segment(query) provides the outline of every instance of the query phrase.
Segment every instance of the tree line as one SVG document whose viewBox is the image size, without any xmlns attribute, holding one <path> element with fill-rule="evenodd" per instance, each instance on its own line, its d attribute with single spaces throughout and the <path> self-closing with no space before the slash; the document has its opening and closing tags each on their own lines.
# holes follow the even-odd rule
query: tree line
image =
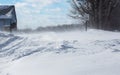
<svg viewBox="0 0 120 75">
<path fill-rule="evenodd" d="M 69 31 L 78 30 L 82 30 L 80 31 L 84 30 L 83 31 L 85 30 L 85 25 L 81 24 L 65 24 L 61 25 L 53 26 L 54 25 L 43 27 L 38 27 L 35 29 L 34 30 L 30 28 L 22 29 L 18 29 L 17 32 L 23 32 L 27 33 L 36 32 L 50 32 L 48 31 L 59 32 Z"/>
<path fill-rule="evenodd" d="M 79 30 L 84 30 L 85 28 L 83 24 L 62 24 L 64 25 L 51 26 L 43 27 L 39 27 L 35 30 L 37 31 L 41 31 L 45 32 L 46 31 L 50 31 L 61 32 L 66 31 Z"/>
</svg>

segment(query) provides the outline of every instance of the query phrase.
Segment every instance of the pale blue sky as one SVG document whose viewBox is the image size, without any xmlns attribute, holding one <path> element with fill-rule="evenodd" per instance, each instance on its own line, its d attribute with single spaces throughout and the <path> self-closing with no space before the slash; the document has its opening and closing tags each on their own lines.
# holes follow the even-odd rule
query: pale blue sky
<svg viewBox="0 0 120 75">
<path fill-rule="evenodd" d="M 7 5 L 7 4 L 11 5 L 11 4 L 16 6 L 16 10 L 18 22 L 18 28 L 22 29 L 23 28 L 35 28 L 41 26 L 48 26 L 53 25 L 64 24 L 68 24 L 72 23 L 72 21 L 70 17 L 68 17 L 70 6 L 69 2 L 66 2 L 69 0 L 0 0 L 0 4 L 3 5 Z"/>
</svg>

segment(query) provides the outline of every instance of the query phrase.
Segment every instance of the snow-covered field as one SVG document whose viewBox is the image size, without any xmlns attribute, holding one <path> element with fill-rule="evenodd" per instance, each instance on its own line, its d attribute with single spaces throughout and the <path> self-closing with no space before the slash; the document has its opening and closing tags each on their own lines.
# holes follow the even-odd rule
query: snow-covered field
<svg viewBox="0 0 120 75">
<path fill-rule="evenodd" d="M 35 33 L 15 33 L 14 35 L 2 32 L 0 32 L 0 75 L 119 75 L 120 73 L 120 33 L 118 32 L 113 32 L 98 30 L 89 30 L 86 32 L 76 31 L 57 33 L 59 32 L 55 32 Z"/>
</svg>

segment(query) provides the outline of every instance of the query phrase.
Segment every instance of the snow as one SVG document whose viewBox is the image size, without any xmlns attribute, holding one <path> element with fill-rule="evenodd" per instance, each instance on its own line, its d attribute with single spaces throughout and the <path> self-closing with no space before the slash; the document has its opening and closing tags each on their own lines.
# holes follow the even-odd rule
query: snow
<svg viewBox="0 0 120 75">
<path fill-rule="evenodd" d="M 120 57 L 120 33 L 118 32 L 114 32 L 98 30 L 92 30 L 94 29 L 90 30 L 86 31 L 88 32 L 83 31 L 79 31 L 63 32 L 62 33 L 58 32 L 54 32 L 36 33 L 16 33 L 13 35 L 8 33 L 0 32 L 0 41 L 1 39 L 0 46 L 0 75 L 119 75 L 120 73 L 119 68 L 120 70 Z"/>
</svg>

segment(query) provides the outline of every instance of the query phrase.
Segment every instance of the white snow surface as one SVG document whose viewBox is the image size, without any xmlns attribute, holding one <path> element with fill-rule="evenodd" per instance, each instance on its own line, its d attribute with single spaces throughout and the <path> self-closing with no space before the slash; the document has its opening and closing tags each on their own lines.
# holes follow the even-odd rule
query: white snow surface
<svg viewBox="0 0 120 75">
<path fill-rule="evenodd" d="M 54 32 L 34 33 L 17 33 L 11 34 L 3 32 L 0 32 L 0 75 L 119 75 L 120 73 L 120 32 L 114 32 L 98 30 L 91 29 L 86 32 L 85 31 L 81 31 L 61 32 L 63 33 L 58 32 Z"/>
</svg>

